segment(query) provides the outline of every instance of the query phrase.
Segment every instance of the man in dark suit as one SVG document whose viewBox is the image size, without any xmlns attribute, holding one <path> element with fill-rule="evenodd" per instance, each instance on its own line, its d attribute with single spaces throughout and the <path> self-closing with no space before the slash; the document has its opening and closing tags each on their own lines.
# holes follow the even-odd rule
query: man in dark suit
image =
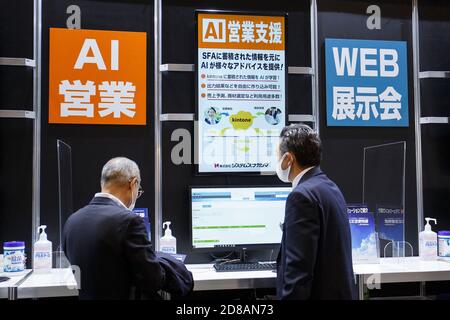
<svg viewBox="0 0 450 320">
<path fill-rule="evenodd" d="M 283 225 L 283 232 L 280 252 L 277 261 L 277 295 L 279 299 L 356 299 L 356 289 L 352 264 L 351 237 L 346 208 L 346 202 L 339 188 L 320 170 L 321 150 L 321 143 L 318 134 L 306 125 L 296 124 L 284 128 L 280 134 L 279 155 L 279 162 L 277 168 L 277 175 L 283 182 L 292 182 L 293 189 L 286 201 L 285 218 Z"/>
<path fill-rule="evenodd" d="M 192 291 L 193 283 L 192 275 L 182 263 L 168 255 L 157 254 L 152 250 L 152 245 L 148 239 L 143 219 L 131 212 L 137 199 L 143 192 L 140 188 L 140 174 L 138 166 L 134 161 L 122 157 L 112 159 L 106 163 L 102 170 L 101 179 L 102 192 L 96 194 L 90 203 L 70 216 L 65 225 L 63 235 L 63 249 L 70 263 L 80 268 L 81 287 L 79 293 L 81 299 L 119 299 L 142 298 L 157 298 L 159 289 L 182 297 Z"/>
</svg>

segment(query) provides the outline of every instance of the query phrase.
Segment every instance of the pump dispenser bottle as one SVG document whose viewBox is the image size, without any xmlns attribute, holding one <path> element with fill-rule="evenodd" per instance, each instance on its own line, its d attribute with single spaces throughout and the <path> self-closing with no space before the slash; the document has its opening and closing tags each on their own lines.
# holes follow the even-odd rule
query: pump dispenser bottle
<svg viewBox="0 0 450 320">
<path fill-rule="evenodd" d="M 434 221 L 436 225 L 438 220 L 431 218 L 426 217 L 426 224 L 423 231 L 419 233 L 419 255 L 422 260 L 437 260 L 437 233 L 433 232 L 429 223 L 430 221 Z"/>
<path fill-rule="evenodd" d="M 47 226 L 46 225 L 42 225 L 38 227 L 39 240 L 34 243 L 33 267 L 33 269 L 52 269 L 52 242 L 48 241 L 47 236 L 45 230 Z"/>
<path fill-rule="evenodd" d="M 176 239 L 172 234 L 172 230 L 170 229 L 171 221 L 167 221 L 163 223 L 163 230 L 166 226 L 164 235 L 160 240 L 160 250 L 163 252 L 171 254 L 176 254 Z"/>
</svg>

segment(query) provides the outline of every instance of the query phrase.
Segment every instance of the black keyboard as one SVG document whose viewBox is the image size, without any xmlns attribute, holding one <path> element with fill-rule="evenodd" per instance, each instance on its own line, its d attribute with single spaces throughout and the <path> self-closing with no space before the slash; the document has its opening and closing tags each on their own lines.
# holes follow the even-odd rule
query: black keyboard
<svg viewBox="0 0 450 320">
<path fill-rule="evenodd" d="M 276 269 L 276 263 L 274 262 L 265 262 L 263 263 L 228 263 L 230 264 L 224 263 L 218 263 L 214 264 L 214 269 L 215 267 L 216 272 L 228 272 L 251 271 L 263 271 L 267 270 L 271 271 Z"/>
</svg>

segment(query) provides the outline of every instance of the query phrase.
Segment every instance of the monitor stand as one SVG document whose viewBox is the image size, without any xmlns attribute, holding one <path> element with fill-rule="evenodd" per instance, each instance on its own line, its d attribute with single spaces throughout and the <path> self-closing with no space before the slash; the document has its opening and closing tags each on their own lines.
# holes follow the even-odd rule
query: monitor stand
<svg viewBox="0 0 450 320">
<path fill-rule="evenodd" d="M 241 249 L 234 250 L 232 253 L 234 257 L 233 258 L 224 260 L 225 261 L 215 262 L 218 264 L 244 264 L 249 262 L 248 259 L 248 252 L 247 248 L 239 248 Z"/>
<path fill-rule="evenodd" d="M 224 262 L 224 263 L 239 264 L 244 264 L 249 262 L 248 259 L 248 252 L 247 248 L 241 248 L 241 249 L 234 251 L 236 258 L 229 261 Z"/>
<path fill-rule="evenodd" d="M 241 250 L 239 252 L 239 261 L 240 259 L 239 263 L 245 263 L 249 262 L 247 260 L 248 253 L 247 252 L 247 248 L 241 248 Z"/>
</svg>

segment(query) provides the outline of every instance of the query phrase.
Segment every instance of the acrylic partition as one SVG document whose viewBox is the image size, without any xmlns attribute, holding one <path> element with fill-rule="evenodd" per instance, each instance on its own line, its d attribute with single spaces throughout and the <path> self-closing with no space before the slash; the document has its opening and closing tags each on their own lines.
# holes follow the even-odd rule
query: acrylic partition
<svg viewBox="0 0 450 320">
<path fill-rule="evenodd" d="M 406 152 L 406 141 L 401 141 L 381 145 L 369 146 L 364 148 L 363 169 L 363 204 L 368 210 L 368 214 L 372 216 L 372 220 L 374 225 L 377 250 L 378 257 L 397 257 L 412 256 L 414 253 L 411 245 L 405 241 L 405 207 L 405 174 Z"/>
<path fill-rule="evenodd" d="M 72 174 L 72 155 L 71 146 L 60 140 L 57 140 L 58 182 L 59 210 L 59 233 L 58 246 L 56 247 L 56 251 L 54 255 L 54 267 L 67 267 L 68 263 L 63 252 L 62 241 L 63 241 L 62 236 L 64 225 L 68 218 L 73 212 Z"/>
</svg>

